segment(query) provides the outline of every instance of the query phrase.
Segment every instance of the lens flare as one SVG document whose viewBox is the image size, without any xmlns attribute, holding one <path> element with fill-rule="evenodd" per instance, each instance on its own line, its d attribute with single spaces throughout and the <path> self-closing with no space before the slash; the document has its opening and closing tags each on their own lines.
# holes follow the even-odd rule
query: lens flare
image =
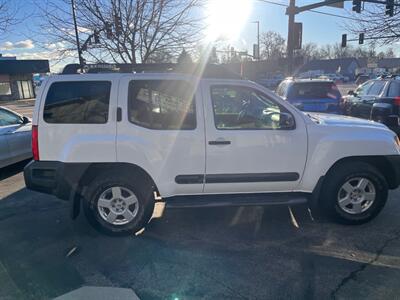
<svg viewBox="0 0 400 300">
<path fill-rule="evenodd" d="M 248 0 L 208 0 L 206 7 L 207 28 L 207 32 L 206 36 L 209 41 L 224 40 L 232 40 L 237 38 L 246 22 L 251 11 L 252 5 L 252 1 Z"/>
</svg>

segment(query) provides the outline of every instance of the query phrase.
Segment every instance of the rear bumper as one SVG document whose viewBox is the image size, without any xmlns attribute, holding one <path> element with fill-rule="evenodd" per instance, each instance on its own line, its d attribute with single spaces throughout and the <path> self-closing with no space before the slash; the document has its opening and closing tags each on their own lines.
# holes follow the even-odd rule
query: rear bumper
<svg viewBox="0 0 400 300">
<path fill-rule="evenodd" d="M 69 200 L 71 196 L 75 194 L 79 181 L 82 175 L 87 168 L 88 164 L 74 163 L 66 163 L 55 161 L 31 161 L 24 169 L 24 175 L 25 183 L 28 189 L 40 192 L 54 195 L 63 200 Z"/>
</svg>

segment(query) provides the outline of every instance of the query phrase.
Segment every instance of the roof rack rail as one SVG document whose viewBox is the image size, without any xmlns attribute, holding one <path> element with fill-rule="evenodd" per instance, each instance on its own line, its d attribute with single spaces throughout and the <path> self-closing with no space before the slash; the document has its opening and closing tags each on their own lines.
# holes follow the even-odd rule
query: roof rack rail
<svg viewBox="0 0 400 300">
<path fill-rule="evenodd" d="M 84 73 L 91 73 L 89 74 L 100 73 L 179 73 L 188 74 L 204 78 L 214 78 L 237 79 L 242 79 L 241 75 L 230 70 L 222 65 L 210 64 L 203 66 L 200 64 L 185 64 L 165 63 L 143 64 L 114 64 L 101 63 L 97 64 L 87 64 L 82 67 L 80 64 L 69 64 L 65 66 L 61 74 L 63 75 L 70 74 L 80 74 L 79 70 L 83 70 Z"/>
</svg>

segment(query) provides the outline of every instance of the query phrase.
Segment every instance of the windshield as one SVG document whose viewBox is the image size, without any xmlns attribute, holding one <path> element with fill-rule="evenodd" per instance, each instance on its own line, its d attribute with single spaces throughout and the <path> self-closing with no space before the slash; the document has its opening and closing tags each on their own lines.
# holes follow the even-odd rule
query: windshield
<svg viewBox="0 0 400 300">
<path fill-rule="evenodd" d="M 320 99 L 324 98 L 338 100 L 341 98 L 341 95 L 335 84 L 330 82 L 308 82 L 306 83 L 294 83 L 289 92 L 288 96 L 288 100 L 303 99 Z"/>
</svg>

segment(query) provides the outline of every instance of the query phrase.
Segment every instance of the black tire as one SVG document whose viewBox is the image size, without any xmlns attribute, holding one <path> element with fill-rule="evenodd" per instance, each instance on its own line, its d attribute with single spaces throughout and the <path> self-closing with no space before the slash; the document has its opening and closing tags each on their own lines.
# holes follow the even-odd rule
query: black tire
<svg viewBox="0 0 400 300">
<path fill-rule="evenodd" d="M 373 166 L 364 162 L 345 162 L 339 164 L 329 171 L 324 181 L 321 192 L 319 202 L 323 211 L 326 215 L 328 217 L 339 223 L 343 224 L 356 225 L 365 223 L 376 217 L 385 205 L 388 195 L 388 185 L 383 175 Z M 339 192 L 344 184 L 349 181 L 357 178 L 365 178 L 369 180 L 375 190 L 375 199 L 369 207 L 365 211 L 355 214 L 348 213 L 339 206 Z"/>
<path fill-rule="evenodd" d="M 154 209 L 154 200 L 152 184 L 144 178 L 130 174 L 126 176 L 120 174 L 112 173 L 110 174 L 102 174 L 93 179 L 89 184 L 83 196 L 83 206 L 84 212 L 90 224 L 97 230 L 109 235 L 122 235 L 133 234 L 144 228 L 150 220 Z M 101 216 L 98 207 L 98 202 L 101 195 L 106 191 L 113 187 L 120 187 L 132 192 L 136 197 L 138 205 L 135 217 L 129 223 L 115 225 L 108 222 Z"/>
</svg>

